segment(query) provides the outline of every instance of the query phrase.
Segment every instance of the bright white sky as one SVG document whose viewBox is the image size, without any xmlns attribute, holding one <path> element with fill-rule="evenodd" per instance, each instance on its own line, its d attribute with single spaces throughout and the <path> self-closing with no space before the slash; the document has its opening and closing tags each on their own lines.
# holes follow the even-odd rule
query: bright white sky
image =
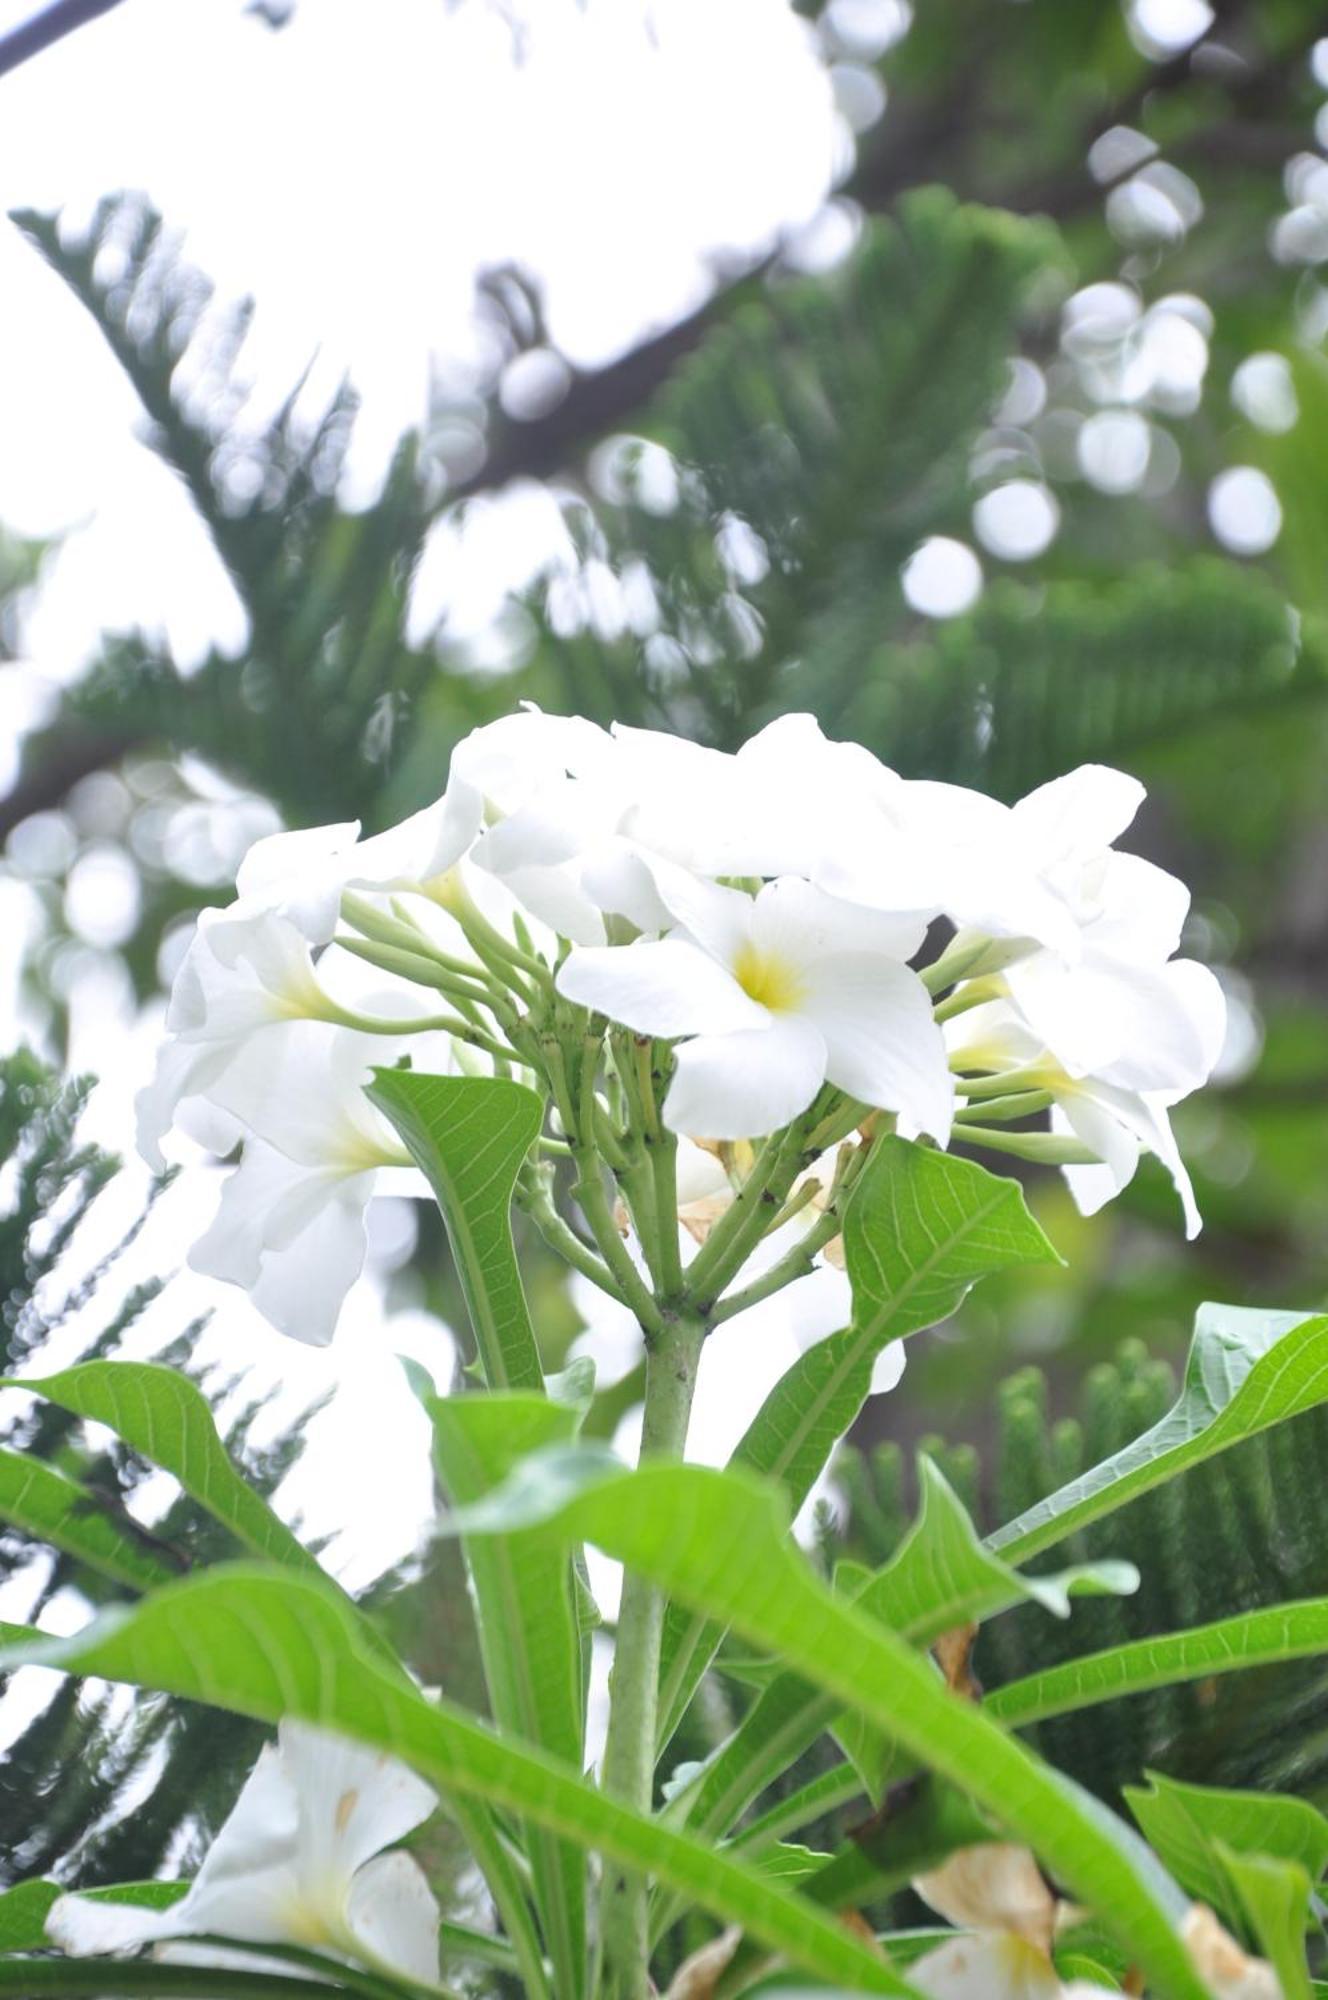
<svg viewBox="0 0 1328 2000">
<path fill-rule="evenodd" d="M 478 269 L 514 260 L 542 277 L 552 336 L 576 362 L 595 365 L 697 304 L 714 255 L 748 255 L 813 221 L 845 159 L 846 138 L 802 26 L 779 0 L 539 0 L 518 50 L 501 9 L 482 0 L 302 0 L 290 27 L 274 35 L 236 0 L 131 0 L 0 83 L 0 207 L 63 208 L 75 224 L 110 190 L 145 189 L 226 299 L 253 292 L 258 310 L 244 358 L 257 415 L 280 399 L 314 354 L 323 388 L 348 370 L 365 399 L 351 469 L 353 495 L 370 495 L 400 432 L 425 416 L 431 361 L 466 365 L 476 354 L 470 308 Z M 23 667 L 0 671 L 0 737 L 38 712 L 41 687 L 76 673 L 101 630 L 135 624 L 163 630 L 185 663 L 215 639 L 240 644 L 243 621 L 197 522 L 171 477 L 135 439 L 136 402 L 87 318 L 9 224 L 0 221 L 6 364 L 0 375 L 0 521 L 26 534 L 68 537 L 28 629 Z M 149 1352 L 207 1307 L 217 1309 L 206 1352 L 283 1387 L 278 1414 L 336 1386 L 284 1505 L 301 1507 L 310 1532 L 345 1529 L 330 1558 L 353 1584 L 410 1547 L 428 1502 L 427 1438 L 390 1354 L 411 1351 L 447 1382 L 452 1352 L 445 1332 L 420 1312 L 384 1319 L 380 1284 L 361 1283 L 330 1353 L 301 1348 L 269 1330 L 233 1290 L 184 1274 L 145 1318 L 128 1351 Z M 151 1063 L 159 1022 L 129 1023 L 116 987 L 89 985 L 76 1005 L 75 1061 L 105 1074 L 91 1122 L 105 1143 L 128 1145 L 131 1093 Z M 195 1169 L 166 1200 L 131 1261 L 133 1275 L 177 1267 L 209 1212 L 215 1177 Z M 492 523 L 481 568 L 492 594 L 540 557 L 539 532 L 517 514 Z M 739 1410 L 734 1386 L 714 1385 L 711 1454 L 724 1450 L 750 1413 L 750 1368 Z M 81 1331 L 76 1321 L 43 1361 L 72 1359 Z M 0 27 L 32 10 L 0 0 Z M 21 1618 L 27 1606 L 12 1594 L 0 1613 Z M 124 1212 L 138 1196 L 126 1175 Z"/>
</svg>

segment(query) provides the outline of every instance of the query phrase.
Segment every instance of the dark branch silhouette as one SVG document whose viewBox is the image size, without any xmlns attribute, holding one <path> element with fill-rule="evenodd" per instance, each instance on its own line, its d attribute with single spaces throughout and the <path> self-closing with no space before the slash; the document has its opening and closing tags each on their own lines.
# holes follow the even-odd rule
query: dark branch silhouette
<svg viewBox="0 0 1328 2000">
<path fill-rule="evenodd" d="M 122 0 L 53 0 L 29 19 L 0 37 L 0 75 L 6 74 L 94 19 L 111 11 Z"/>
</svg>

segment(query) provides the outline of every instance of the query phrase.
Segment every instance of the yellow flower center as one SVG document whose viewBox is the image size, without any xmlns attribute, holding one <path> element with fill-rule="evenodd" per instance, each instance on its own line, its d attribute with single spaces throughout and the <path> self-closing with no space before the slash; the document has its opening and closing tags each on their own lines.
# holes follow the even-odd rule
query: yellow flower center
<svg viewBox="0 0 1328 2000">
<path fill-rule="evenodd" d="M 732 966 L 733 974 L 744 992 L 757 1003 L 776 1013 L 797 1011 L 806 998 L 806 988 L 800 969 L 773 953 L 763 952 L 748 941 L 739 947 Z"/>
</svg>

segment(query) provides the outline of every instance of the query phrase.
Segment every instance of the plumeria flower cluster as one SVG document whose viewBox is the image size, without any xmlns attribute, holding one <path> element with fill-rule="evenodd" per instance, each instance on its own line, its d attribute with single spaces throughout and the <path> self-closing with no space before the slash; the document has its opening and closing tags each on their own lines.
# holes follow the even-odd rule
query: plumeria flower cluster
<svg viewBox="0 0 1328 2000">
<path fill-rule="evenodd" d="M 567 1260 L 649 1324 L 659 1299 L 684 1288 L 721 1319 L 826 1266 L 865 1143 L 879 1130 L 1063 1165 L 1076 1201 L 1092 1211 L 1128 1181 L 1144 1151 L 1159 1156 L 1176 1182 L 1191 1233 L 1199 1221 L 1168 1113 L 1211 1074 L 1224 1034 L 1222 990 L 1205 967 L 1176 956 L 1189 895 L 1171 875 L 1114 847 L 1144 796 L 1133 778 L 1089 765 L 1007 807 L 961 786 L 904 780 L 859 745 L 828 740 L 810 715 L 781 717 L 730 754 L 668 734 L 523 711 L 476 730 L 456 747 L 442 798 L 393 829 L 364 839 L 354 823 L 270 837 L 246 856 L 231 906 L 204 914 L 174 984 L 159 1071 L 140 1101 L 140 1147 L 156 1167 L 172 1125 L 222 1155 L 243 1149 L 194 1264 L 245 1286 L 276 1326 L 305 1340 L 326 1341 L 365 1255 L 365 1209 L 375 1191 L 412 1184 L 405 1150 L 363 1092 L 375 1065 L 513 1075 L 540 1090 L 550 1112 L 519 1197 Z M 708 1150 L 712 1225 L 697 1245 L 679 1142 Z M 556 1182 L 567 1165 L 574 1220 Z"/>
<path fill-rule="evenodd" d="M 69 1894 L 58 1899 L 46 1920 L 50 1940 L 71 1956 L 125 1955 L 151 1945 L 157 1956 L 174 1962 L 254 1967 L 255 1961 L 215 1946 L 183 1941 L 204 1938 L 309 1950 L 433 1987 L 439 1979 L 439 1907 L 421 1867 L 398 1843 L 430 1817 L 439 1804 L 435 1792 L 404 1765 L 311 1726 L 288 1720 L 281 1723 L 276 1742 L 264 1750 L 184 1897 L 163 1909 Z"/>
</svg>

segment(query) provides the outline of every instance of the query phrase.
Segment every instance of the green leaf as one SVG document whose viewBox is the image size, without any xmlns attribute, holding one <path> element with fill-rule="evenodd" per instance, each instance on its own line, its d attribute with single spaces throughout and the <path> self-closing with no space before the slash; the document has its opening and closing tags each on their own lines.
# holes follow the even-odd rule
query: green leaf
<svg viewBox="0 0 1328 2000">
<path fill-rule="evenodd" d="M 401 1070 L 378 1069 L 367 1094 L 390 1121 L 431 1184 L 440 1207 L 475 1333 L 486 1380 L 490 1389 L 543 1389 L 543 1373 L 515 1254 L 510 1221 L 511 1202 L 520 1168 L 541 1127 L 544 1107 L 535 1092 L 508 1079 L 435 1076 Z"/>
<path fill-rule="evenodd" d="M 44 1880 L 31 1880 L 0 1894 L 0 1952 L 26 1952 L 51 1949 L 45 1926 L 50 1909 L 65 1891 L 60 1885 Z M 189 1883 L 149 1881 L 81 1892 L 96 1901 L 109 1901 L 154 1909 L 168 1908 L 188 1891 Z"/>
<path fill-rule="evenodd" d="M 782 1482 L 795 1513 L 867 1397 L 874 1360 L 887 1345 L 946 1319 L 979 1279 L 1018 1265 L 1061 1261 L 1027 1210 L 1018 1184 L 962 1159 L 887 1134 L 877 1139 L 847 1208 L 843 1238 L 854 1303 L 854 1325 L 812 1346 L 776 1384 L 737 1448 L 731 1463 Z M 721 1628 L 671 1607 L 663 1644 L 660 1699 L 661 1747 L 670 1741 L 719 1643 Z"/>
<path fill-rule="evenodd" d="M 1244 1908 L 1218 1849 L 1295 1863 L 1310 1883 L 1318 1881 L 1328 1863 L 1328 1819 L 1307 1802 L 1291 1796 L 1251 1791 L 1225 1790 L 1182 1783 L 1150 1772 L 1147 1787 L 1126 1787 L 1123 1793 L 1141 1830 L 1168 1869 L 1192 1896 L 1238 1922 Z"/>
<path fill-rule="evenodd" d="M 1209 1303 L 1200 1307 L 1181 1393 L 1174 1407 L 1155 1425 L 1123 1449 L 1030 1508 L 990 1538 L 990 1546 L 1021 1562 L 1144 1493 L 1246 1438 L 1328 1399 L 1328 1317 L 1266 1312 Z"/>
<path fill-rule="evenodd" d="M 547 1753 L 498 1736 L 446 1701 L 427 1700 L 382 1663 L 350 1605 L 297 1575 L 249 1565 L 227 1565 L 172 1584 L 131 1609 L 104 1614 L 81 1634 L 0 1652 L 0 1671 L 23 1664 L 45 1664 L 157 1689 L 273 1722 L 289 1714 L 336 1729 L 403 1759 L 446 1793 L 481 1799 L 642 1872 L 746 1932 L 809 1973 L 851 1991 L 909 1994 L 910 1989 L 867 1949 L 821 1912 L 765 1880 L 758 1870 L 624 1807 Z"/>
<path fill-rule="evenodd" d="M 983 1546 L 965 1510 L 934 1463 L 924 1456 L 919 1461 L 921 1504 L 918 1519 L 890 1562 L 860 1585 L 852 1598 L 858 1608 L 916 1646 L 930 1646 L 944 1633 L 1028 1599 L 1059 1616 L 1069 1615 L 1071 1595 L 1137 1589 L 1139 1573 L 1128 1563 L 1104 1563 L 1071 1569 L 1055 1577 L 1025 1578 Z M 745 1807 L 825 1730 L 835 1726 L 839 1704 L 795 1674 L 783 1672 L 764 1689 L 731 1736 L 709 1762 L 682 1806 L 688 1825 L 717 1833 L 731 1826 Z M 875 1795 L 884 1769 L 879 1743 L 864 1742 L 859 1730 L 842 1738 Z"/>
<path fill-rule="evenodd" d="M 214 1967 L 184 1966 L 147 1960 L 116 1961 L 112 1978 L 105 1963 L 94 1960 L 0 1958 L 0 1995 L 13 1995 L 18 2000 L 106 2000 L 113 1984 L 115 2000 L 127 2000 L 138 1994 L 161 1996 L 163 2000 L 322 2000 L 344 1988 L 330 1987 L 324 1980 Z"/>
<path fill-rule="evenodd" d="M 250 1553 L 325 1577 L 316 1560 L 241 1475 L 225 1449 L 206 1398 L 196 1386 L 177 1371 L 159 1364 L 124 1361 L 89 1361 L 47 1378 L 0 1378 L 0 1385 L 35 1393 L 78 1416 L 105 1424 L 136 1452 L 174 1476 L 187 1493 L 227 1528 Z"/>
<path fill-rule="evenodd" d="M 464 1539 L 463 1545 L 474 1592 L 486 1679 L 494 1721 L 579 1769 L 583 1763 L 582 1648 L 572 1561 L 556 1536 L 538 1528 L 499 1538 Z M 501 1483 L 528 1454 L 553 1445 L 573 1442 L 583 1406 L 525 1393 L 496 1393 L 425 1399 L 433 1425 L 437 1465 L 446 1491 L 460 1506 L 477 1500 Z M 555 1992 L 578 1993 L 585 1983 L 585 1863 L 575 1847 L 535 1827 L 527 1831 L 535 1897 L 553 1965 Z"/>
<path fill-rule="evenodd" d="M 0 1517 L 25 1533 L 78 1559 L 102 1576 L 140 1592 L 170 1579 L 177 1572 L 144 1541 L 138 1541 L 103 1508 L 97 1496 L 40 1459 L 0 1446 Z"/>
<path fill-rule="evenodd" d="M 1328 1598 L 1324 1598 L 1268 1607 L 1171 1635 L 1163 1635 L 1107 1649 L 1031 1675 L 988 1693 L 983 1703 L 987 1711 L 1010 1726 L 1021 1728 L 1050 1717 L 1183 1681 L 1321 1654 L 1328 1649 Z"/>
<path fill-rule="evenodd" d="M 923 1764 L 961 1788 L 1019 1838 L 1047 1857 L 1074 1894 L 1098 1911 L 1165 1995 L 1200 2000 L 1205 1991 L 1175 1933 L 1180 1894 L 1129 1829 L 1032 1755 L 977 1708 L 946 1691 L 929 1662 L 853 1605 L 846 1605 L 817 1577 L 790 1539 L 787 1501 L 778 1488 L 744 1474 L 656 1462 L 599 1482 L 568 1502 L 559 1518 L 565 1535 L 596 1542 L 606 1553 L 772 1652 L 841 1705 L 859 1711 Z"/>
<path fill-rule="evenodd" d="M 1214 1851 L 1228 1873 L 1246 1921 L 1262 1953 L 1276 1972 L 1281 2000 L 1312 2000 L 1305 1946 L 1312 1884 L 1300 1863 L 1237 1850 L 1219 1841 Z"/>
</svg>

